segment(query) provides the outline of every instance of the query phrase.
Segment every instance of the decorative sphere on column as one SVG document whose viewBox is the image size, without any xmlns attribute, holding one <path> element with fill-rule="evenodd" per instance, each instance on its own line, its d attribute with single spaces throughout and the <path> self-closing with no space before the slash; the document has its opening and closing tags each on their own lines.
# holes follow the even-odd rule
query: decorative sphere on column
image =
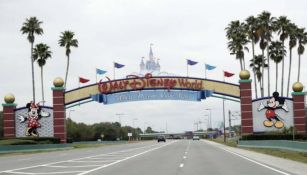
<svg viewBox="0 0 307 175">
<path fill-rule="evenodd" d="M 64 83 L 64 80 L 60 77 L 58 77 L 54 79 L 53 83 L 55 87 L 63 87 Z"/>
<path fill-rule="evenodd" d="M 9 93 L 10 94 L 6 94 L 4 98 L 5 103 L 10 104 L 14 103 L 15 99 L 15 96 L 13 94 Z"/>
<path fill-rule="evenodd" d="M 299 82 L 297 82 L 293 84 L 292 88 L 294 92 L 302 92 L 303 90 L 303 84 Z"/>
<path fill-rule="evenodd" d="M 239 75 L 240 79 L 243 80 L 248 80 L 250 78 L 250 74 L 248 70 L 242 70 Z"/>
</svg>

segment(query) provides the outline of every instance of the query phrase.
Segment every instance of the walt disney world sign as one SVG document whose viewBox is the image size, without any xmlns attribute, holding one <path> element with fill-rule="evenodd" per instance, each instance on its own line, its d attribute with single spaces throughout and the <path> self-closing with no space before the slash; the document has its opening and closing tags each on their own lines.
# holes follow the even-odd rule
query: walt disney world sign
<svg viewBox="0 0 307 175">
<path fill-rule="evenodd" d="M 181 78 L 173 78 L 171 77 L 167 78 L 157 77 L 153 78 L 151 74 L 146 74 L 146 77 L 128 76 L 128 78 L 134 78 L 116 81 L 111 81 L 110 79 L 106 82 L 100 82 L 98 87 L 100 94 L 96 94 L 91 96 L 92 100 L 99 102 L 99 103 L 110 104 L 133 101 L 154 100 L 175 100 L 196 101 L 200 101 L 201 99 L 205 99 L 213 94 L 213 92 L 209 90 L 203 90 L 203 81 L 195 79 L 191 81 L 187 79 Z M 177 89 L 189 89 L 191 90 L 180 90 Z M 141 91 L 145 89 L 147 91 Z M 122 92 L 128 90 L 128 92 Z M 172 90 L 176 89 L 178 90 Z"/>
<path fill-rule="evenodd" d="M 70 105 L 83 100 L 91 100 L 106 104 L 110 104 L 122 102 L 148 100 L 175 100 L 198 101 L 212 95 L 213 93 L 227 96 L 235 98 L 239 98 L 239 86 L 234 84 L 213 80 L 198 78 L 187 77 L 171 76 L 162 76 L 154 77 L 150 74 L 146 74 L 144 77 L 140 77 L 133 75 L 127 76 L 126 79 L 111 80 L 107 77 L 107 81 L 101 81 L 97 83 L 65 92 L 65 105 Z"/>
</svg>

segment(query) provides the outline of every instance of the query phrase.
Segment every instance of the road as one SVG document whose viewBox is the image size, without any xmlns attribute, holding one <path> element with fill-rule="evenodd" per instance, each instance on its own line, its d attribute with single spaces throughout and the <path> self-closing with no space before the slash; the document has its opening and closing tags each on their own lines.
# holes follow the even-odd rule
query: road
<svg viewBox="0 0 307 175">
<path fill-rule="evenodd" d="M 259 162 L 254 161 L 226 150 L 222 149 L 204 141 L 181 140 L 175 141 L 168 140 L 166 143 L 159 143 L 152 141 L 95 148 L 91 148 L 71 150 L 44 153 L 20 155 L 15 155 L 0 157 L 0 174 L 44 174 L 83 175 L 175 175 L 201 175 L 205 174 L 212 175 L 279 175 L 283 174 L 286 175 L 291 174 L 274 167 L 268 166 Z"/>
</svg>

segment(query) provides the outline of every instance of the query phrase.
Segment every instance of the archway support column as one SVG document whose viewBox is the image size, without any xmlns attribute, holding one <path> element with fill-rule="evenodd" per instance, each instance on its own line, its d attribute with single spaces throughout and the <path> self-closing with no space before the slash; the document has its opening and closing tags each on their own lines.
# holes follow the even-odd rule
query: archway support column
<svg viewBox="0 0 307 175">
<path fill-rule="evenodd" d="M 53 92 L 53 108 L 54 126 L 54 137 L 56 138 L 60 138 L 60 142 L 62 143 L 66 143 L 67 142 L 66 123 L 66 119 L 65 114 L 66 116 L 65 103 L 65 89 L 62 87 L 54 87 L 52 88 Z"/>
<path fill-rule="evenodd" d="M 16 137 L 15 124 L 15 111 L 17 104 L 14 103 L 15 99 L 14 95 L 12 94 L 7 94 L 4 98 L 5 103 L 3 105 L 2 103 L 3 111 L 3 137 L 6 138 L 12 138 Z"/>
<path fill-rule="evenodd" d="M 241 135 L 246 135 L 253 134 L 253 123 L 252 104 L 252 93 L 251 84 L 252 80 L 248 79 L 242 79 L 239 81 L 240 87 L 240 92 L 241 110 Z"/>
<path fill-rule="evenodd" d="M 11 138 L 15 137 L 15 112 L 16 104 L 12 103 L 10 104 L 6 103 L 8 104 L 2 104 L 3 108 L 3 137 L 6 138 Z"/>
<path fill-rule="evenodd" d="M 293 105 L 294 123 L 295 131 L 298 133 L 306 133 L 306 124 L 305 107 L 305 96 L 304 92 L 294 92 L 292 93 L 293 99 Z"/>
</svg>

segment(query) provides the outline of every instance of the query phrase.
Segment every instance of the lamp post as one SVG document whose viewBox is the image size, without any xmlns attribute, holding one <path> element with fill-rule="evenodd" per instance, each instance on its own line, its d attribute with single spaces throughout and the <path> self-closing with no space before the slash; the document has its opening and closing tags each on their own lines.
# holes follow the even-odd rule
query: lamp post
<svg viewBox="0 0 307 175">
<path fill-rule="evenodd" d="M 209 126 L 212 130 L 212 126 L 211 115 L 211 110 L 213 109 L 208 108 L 204 110 L 210 111 L 209 112 L 209 119 L 208 124 L 209 122 Z"/>
<path fill-rule="evenodd" d="M 118 116 L 118 118 L 120 125 L 122 125 L 121 122 L 121 116 L 126 115 L 123 113 L 117 113 L 114 115 Z"/>
<path fill-rule="evenodd" d="M 135 134 L 136 132 L 135 125 L 135 121 L 139 120 L 137 118 L 133 118 L 132 121 L 132 125 L 134 132 Z"/>
<path fill-rule="evenodd" d="M 71 112 L 74 112 L 76 110 L 69 110 L 69 113 L 68 118 L 71 118 Z"/>
</svg>

